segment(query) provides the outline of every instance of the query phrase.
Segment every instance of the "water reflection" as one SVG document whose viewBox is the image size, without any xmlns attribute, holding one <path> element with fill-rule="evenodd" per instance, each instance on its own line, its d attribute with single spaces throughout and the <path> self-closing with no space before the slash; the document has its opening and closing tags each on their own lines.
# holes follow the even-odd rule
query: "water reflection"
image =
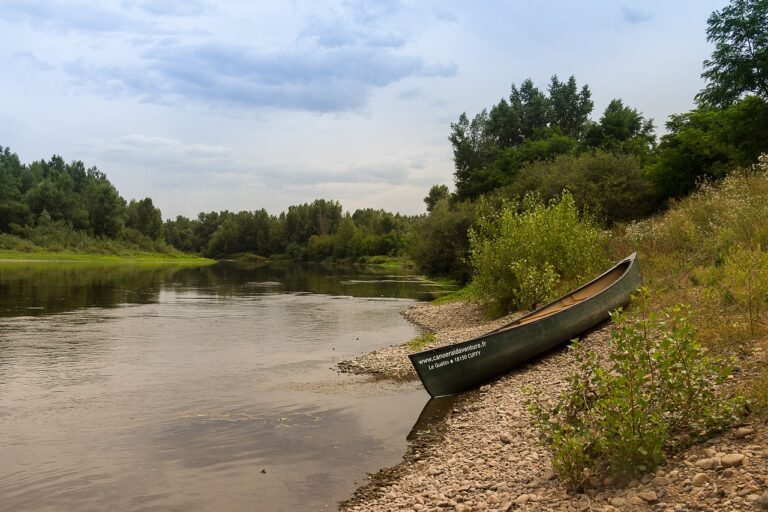
<svg viewBox="0 0 768 512">
<path fill-rule="evenodd" d="M 451 411 L 461 395 L 451 395 L 449 396 L 437 397 L 431 398 L 424 406 L 418 418 L 411 428 L 406 440 L 410 441 L 416 439 L 420 435 L 430 432 L 436 425 L 441 424 Z"/>
<path fill-rule="evenodd" d="M 67 264 L 0 265 L 0 504 L 9 510 L 260 510 L 269 511 L 332 508 L 366 480 L 366 474 L 397 462 L 405 449 L 405 435 L 428 397 L 419 384 L 390 385 L 336 373 L 332 368 L 339 359 L 409 339 L 417 330 L 398 315 L 407 300 L 419 297 L 434 286 L 410 275 L 348 269 L 244 267 L 229 265 L 196 268 Z"/>
<path fill-rule="evenodd" d="M 292 292 L 360 297 L 380 297 L 423 300 L 428 300 L 450 291 L 451 287 L 435 283 L 415 276 L 405 269 L 396 271 L 371 267 L 334 267 L 304 264 L 261 265 L 226 263 L 197 267 L 187 267 L 169 264 L 59 263 L 0 262 L 0 317 L 47 315 L 91 307 L 114 307 L 124 304 L 148 304 L 158 302 L 162 290 L 193 290 L 197 298 L 206 293 L 213 297 L 228 297 Z"/>
</svg>

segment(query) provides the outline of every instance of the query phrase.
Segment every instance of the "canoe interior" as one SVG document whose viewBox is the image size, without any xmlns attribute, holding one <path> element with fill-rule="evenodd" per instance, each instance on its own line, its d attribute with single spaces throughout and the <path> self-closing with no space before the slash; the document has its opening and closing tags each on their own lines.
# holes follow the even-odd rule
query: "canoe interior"
<svg viewBox="0 0 768 512">
<path fill-rule="evenodd" d="M 527 323 L 537 321 L 547 316 L 560 312 L 596 295 L 604 290 L 620 279 L 625 272 L 630 263 L 628 262 L 621 262 L 621 263 L 593 281 L 577 289 L 549 304 L 533 312 L 507 324 L 490 332 L 492 333 L 505 331 Z"/>
</svg>

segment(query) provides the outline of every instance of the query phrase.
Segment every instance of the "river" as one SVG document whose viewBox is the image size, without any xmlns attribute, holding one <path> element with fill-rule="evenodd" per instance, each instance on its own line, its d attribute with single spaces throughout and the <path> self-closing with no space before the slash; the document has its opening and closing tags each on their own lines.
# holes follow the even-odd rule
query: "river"
<svg viewBox="0 0 768 512">
<path fill-rule="evenodd" d="M 0 509 L 18 511 L 247 511 L 332 510 L 377 469 L 398 463 L 406 447 L 406 436 L 429 397 L 418 383 L 397 384 L 337 373 L 334 365 L 341 359 L 412 338 L 418 331 L 398 314 L 410 302 L 440 294 L 440 287 L 404 271 L 290 266 L 247 266 L 228 264 L 191 268 L 150 264 L 2 263 L 0 267 Z"/>
</svg>

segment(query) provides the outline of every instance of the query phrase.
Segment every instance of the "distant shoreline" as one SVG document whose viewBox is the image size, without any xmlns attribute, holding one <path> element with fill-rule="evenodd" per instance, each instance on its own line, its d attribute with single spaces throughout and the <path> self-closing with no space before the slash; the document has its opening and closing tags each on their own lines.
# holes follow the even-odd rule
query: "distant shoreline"
<svg viewBox="0 0 768 512">
<path fill-rule="evenodd" d="M 0 250 L 0 263 L 19 263 L 23 262 L 32 263 L 113 263 L 163 263 L 193 265 L 208 265 L 216 263 L 216 260 L 196 256 L 184 255 L 174 255 L 158 253 L 140 252 L 125 255 L 66 252 L 53 252 L 49 251 L 33 252 L 28 252 Z"/>
</svg>

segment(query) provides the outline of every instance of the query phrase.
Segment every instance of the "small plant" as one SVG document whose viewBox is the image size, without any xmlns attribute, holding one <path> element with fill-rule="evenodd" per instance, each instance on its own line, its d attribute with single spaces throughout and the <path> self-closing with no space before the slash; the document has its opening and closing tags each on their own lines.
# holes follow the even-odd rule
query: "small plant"
<svg viewBox="0 0 768 512">
<path fill-rule="evenodd" d="M 408 349 L 412 352 L 417 352 L 423 350 L 432 344 L 436 342 L 436 337 L 431 333 L 425 333 L 421 335 L 416 337 L 415 337 L 407 343 Z"/>
<path fill-rule="evenodd" d="M 602 473 L 626 479 L 651 471 L 663 461 L 665 450 L 673 449 L 705 437 L 737 420 L 742 401 L 738 398 L 728 399 L 722 397 L 719 388 L 729 373 L 729 368 L 706 354 L 697 341 L 688 319 L 689 311 L 683 306 L 672 307 L 659 317 L 644 312 L 647 298 L 645 292 L 639 298 L 641 315 L 631 319 L 619 309 L 613 316 L 616 327 L 612 332 L 608 362 L 602 364 L 596 354 L 577 343 L 573 346 L 580 370 L 569 376 L 567 390 L 552 407 L 532 400 L 529 405 L 541 432 L 542 442 L 553 452 L 553 465 L 574 490 L 585 487 L 591 474 Z"/>
</svg>

